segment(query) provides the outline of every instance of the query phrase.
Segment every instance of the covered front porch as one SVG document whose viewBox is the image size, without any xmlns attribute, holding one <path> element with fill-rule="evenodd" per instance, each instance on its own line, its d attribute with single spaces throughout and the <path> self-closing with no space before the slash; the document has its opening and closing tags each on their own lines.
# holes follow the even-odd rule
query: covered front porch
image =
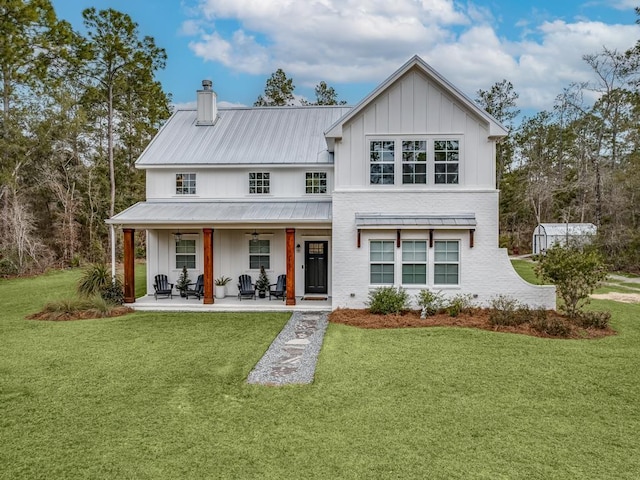
<svg viewBox="0 0 640 480">
<path fill-rule="evenodd" d="M 164 304 L 173 309 L 187 309 L 203 310 L 204 306 L 221 304 L 221 309 L 246 310 L 273 309 L 286 307 L 290 309 L 302 301 L 312 309 L 321 308 L 317 302 L 324 302 L 325 308 L 331 308 L 331 274 L 329 253 L 331 249 L 331 204 L 327 202 L 242 202 L 216 203 L 156 202 L 138 204 L 108 220 L 113 227 L 122 229 L 123 235 L 125 301 L 136 308 L 153 310 Z M 270 283 L 275 284 L 279 276 L 286 275 L 286 293 L 283 301 L 243 299 L 237 298 L 239 275 L 250 275 L 253 283 L 257 282 L 262 266 L 266 271 Z M 134 269 L 135 249 L 135 231 L 141 229 L 146 232 L 147 278 L 146 296 L 135 299 Z M 176 284 L 184 267 L 192 283 L 202 274 L 203 286 L 202 300 L 180 299 Z M 174 284 L 174 298 L 153 298 L 156 275 L 166 275 L 170 284 Z M 224 277 L 231 278 L 223 298 L 216 290 L 216 280 Z"/>
</svg>

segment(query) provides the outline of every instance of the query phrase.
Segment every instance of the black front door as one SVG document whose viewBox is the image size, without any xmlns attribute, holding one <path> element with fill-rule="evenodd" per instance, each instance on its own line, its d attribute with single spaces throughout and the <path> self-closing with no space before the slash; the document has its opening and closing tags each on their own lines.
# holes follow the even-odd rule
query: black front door
<svg viewBox="0 0 640 480">
<path fill-rule="evenodd" d="M 327 283 L 328 271 L 328 241 L 305 241 L 305 293 L 311 293 L 324 294 L 328 293 Z"/>
</svg>

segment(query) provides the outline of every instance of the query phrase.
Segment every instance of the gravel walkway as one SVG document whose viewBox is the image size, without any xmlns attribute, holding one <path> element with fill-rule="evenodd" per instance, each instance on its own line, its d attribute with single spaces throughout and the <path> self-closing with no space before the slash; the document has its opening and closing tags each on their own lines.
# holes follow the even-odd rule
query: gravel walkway
<svg viewBox="0 0 640 480">
<path fill-rule="evenodd" d="M 247 383 L 254 384 L 273 385 L 277 386 L 291 384 L 308 384 L 313 382 L 314 374 L 318 356 L 328 322 L 327 313 L 319 312 L 294 312 L 290 320 L 272 343 L 267 351 L 248 376 Z"/>
</svg>

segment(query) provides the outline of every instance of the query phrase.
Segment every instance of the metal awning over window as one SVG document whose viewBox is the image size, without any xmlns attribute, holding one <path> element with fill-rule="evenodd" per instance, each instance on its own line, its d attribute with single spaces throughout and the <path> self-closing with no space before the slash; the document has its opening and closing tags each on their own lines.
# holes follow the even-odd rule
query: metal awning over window
<svg viewBox="0 0 640 480">
<path fill-rule="evenodd" d="M 417 228 L 440 229 L 444 228 L 451 229 L 466 229 L 475 227 L 477 225 L 475 214 L 471 213 L 463 213 L 442 215 L 440 214 L 391 214 L 369 213 L 355 213 L 356 226 L 360 229 L 385 229 L 397 228 L 406 229 Z"/>
</svg>

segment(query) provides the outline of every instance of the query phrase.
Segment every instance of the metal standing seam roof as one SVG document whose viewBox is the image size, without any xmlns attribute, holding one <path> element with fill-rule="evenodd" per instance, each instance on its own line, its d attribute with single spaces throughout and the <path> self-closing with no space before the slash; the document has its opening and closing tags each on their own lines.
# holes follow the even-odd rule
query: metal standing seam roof
<svg viewBox="0 0 640 480">
<path fill-rule="evenodd" d="M 423 227 L 471 227 L 477 224 L 475 214 L 471 213 L 443 215 L 437 214 L 390 214 L 368 213 L 355 213 L 356 226 L 373 228 L 376 227 L 416 226 Z"/>
<path fill-rule="evenodd" d="M 349 111 L 351 107 L 339 106 L 220 108 L 214 126 L 196 126 L 197 110 L 177 110 L 167 121 L 136 162 L 137 166 L 142 168 L 146 166 L 199 165 L 276 164 L 325 164 L 333 162 L 333 156 L 329 153 L 324 135 L 325 130 Z"/>
<path fill-rule="evenodd" d="M 190 224 L 277 223 L 284 222 L 307 223 L 330 222 L 332 218 L 332 205 L 330 201 L 299 201 L 295 202 L 140 202 L 109 219 L 107 223 L 119 225 L 147 225 L 173 223 L 178 224 Z"/>
<path fill-rule="evenodd" d="M 535 233 L 539 234 L 544 233 L 549 236 L 563 236 L 568 235 L 572 236 L 589 235 L 595 235 L 597 231 L 597 227 L 591 223 L 540 223 L 535 230 Z"/>
</svg>

